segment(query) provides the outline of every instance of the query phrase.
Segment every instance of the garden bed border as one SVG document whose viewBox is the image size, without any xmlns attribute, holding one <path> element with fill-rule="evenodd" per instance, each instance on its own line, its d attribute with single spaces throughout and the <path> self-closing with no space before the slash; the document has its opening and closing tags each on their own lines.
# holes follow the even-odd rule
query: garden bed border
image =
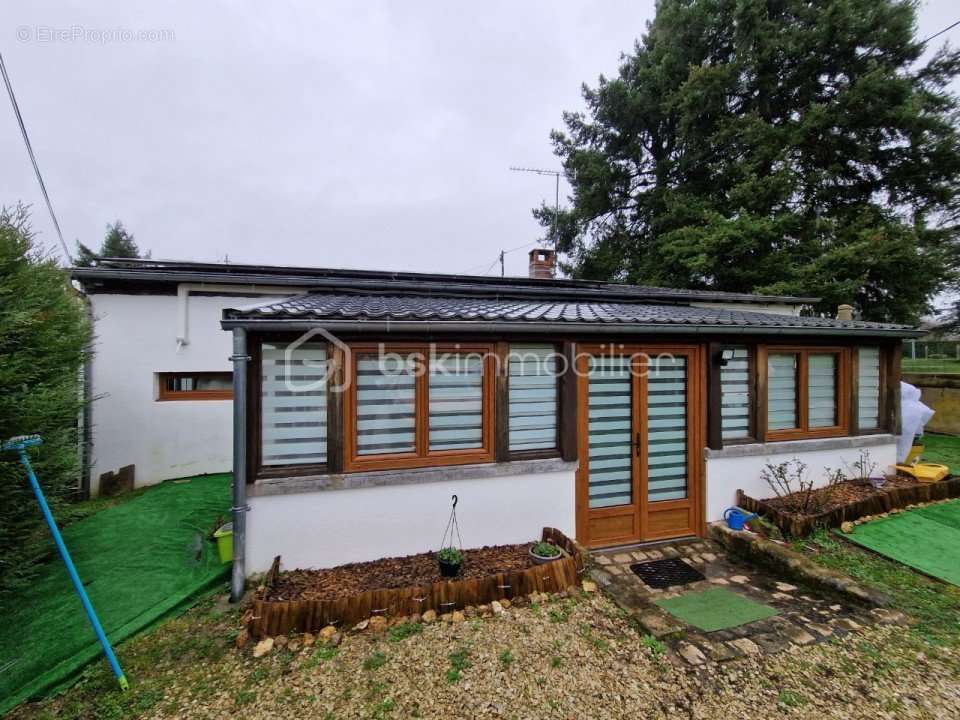
<svg viewBox="0 0 960 720">
<path fill-rule="evenodd" d="M 254 599 L 251 610 L 246 616 L 246 628 L 249 636 L 255 639 L 285 635 L 291 632 L 318 632 L 325 626 L 332 625 L 343 631 L 356 623 L 378 614 L 391 619 L 433 610 L 439 614 L 490 603 L 497 600 L 526 596 L 534 592 L 558 592 L 579 584 L 581 574 L 586 566 L 587 554 L 584 548 L 557 529 L 545 527 L 540 539 L 556 544 L 568 554 L 557 560 L 520 571 L 494 574 L 483 577 L 439 582 L 426 585 L 366 591 L 349 597 L 327 600 L 307 600 L 273 601 Z M 264 581 L 264 587 L 269 589 L 279 576 L 279 556 Z"/>
<path fill-rule="evenodd" d="M 744 510 L 762 515 L 787 535 L 804 538 L 819 527 L 828 528 L 839 527 L 843 522 L 856 520 L 868 516 L 880 514 L 912 505 L 960 497 L 960 476 L 951 476 L 943 480 L 933 483 L 919 483 L 912 485 L 882 488 L 873 496 L 852 502 L 829 511 L 812 515 L 802 515 L 783 511 L 772 506 L 765 501 L 752 498 L 741 490 L 737 489 L 737 505 Z"/>
</svg>

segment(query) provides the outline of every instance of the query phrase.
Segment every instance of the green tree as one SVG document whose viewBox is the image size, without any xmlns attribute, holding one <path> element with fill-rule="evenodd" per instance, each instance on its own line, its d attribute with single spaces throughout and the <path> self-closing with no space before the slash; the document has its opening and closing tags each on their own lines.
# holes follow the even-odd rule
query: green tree
<svg viewBox="0 0 960 720">
<path fill-rule="evenodd" d="M 617 77 L 583 88 L 586 113 L 564 113 L 565 132 L 554 131 L 551 138 L 573 189 L 571 208 L 560 211 L 556 241 L 572 276 L 691 288 L 823 296 L 816 311 L 830 313 L 841 302 L 852 302 L 867 319 L 913 321 L 926 309 L 929 297 L 952 281 L 958 264 L 956 212 L 960 174 L 960 144 L 955 123 L 958 102 L 945 88 L 960 70 L 960 53 L 943 48 L 925 65 L 917 61 L 925 46 L 914 38 L 915 4 L 910 0 L 659 0 L 656 15 L 631 55 L 624 55 Z M 545 227 L 554 224 L 554 210 L 546 205 L 533 212 Z"/>
<path fill-rule="evenodd" d="M 90 267 L 96 265 L 100 258 L 141 258 L 140 252 L 133 235 L 126 230 L 121 221 L 117 220 L 113 224 L 108 224 L 106 234 L 98 253 L 94 252 L 82 242 L 77 241 L 77 256 L 73 264 L 78 267 Z"/>
<path fill-rule="evenodd" d="M 35 246 L 26 208 L 0 209 L 0 388 L 0 438 L 36 433 L 43 435 L 44 444 L 32 453 L 39 479 L 54 510 L 72 498 L 78 484 L 79 470 L 78 416 L 83 404 L 79 383 L 79 374 L 91 334 L 82 301 L 70 283 L 67 273 Z M 52 545 L 43 529 L 42 518 L 17 457 L 6 456 L 0 460 L 0 595 L 27 582 L 34 567 L 52 552 Z"/>
</svg>

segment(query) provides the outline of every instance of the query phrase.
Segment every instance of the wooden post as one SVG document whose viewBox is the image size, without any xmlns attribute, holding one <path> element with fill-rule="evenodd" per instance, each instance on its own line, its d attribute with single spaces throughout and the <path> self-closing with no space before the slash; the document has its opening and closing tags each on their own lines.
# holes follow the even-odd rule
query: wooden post
<svg viewBox="0 0 960 720">
<path fill-rule="evenodd" d="M 507 360 L 510 346 L 505 342 L 498 342 L 495 347 L 496 357 L 495 398 L 495 440 L 494 454 L 496 462 L 505 462 L 510 459 L 509 438 L 509 371 Z"/>
<path fill-rule="evenodd" d="M 561 457 L 566 461 L 576 461 L 578 457 L 577 426 L 577 378 L 575 364 L 576 355 L 575 342 L 563 342 L 562 351 L 565 367 L 560 379 L 560 393 L 559 415 L 558 419 L 560 431 L 559 437 Z"/>
<path fill-rule="evenodd" d="M 718 450 L 723 449 L 722 430 L 722 384 L 721 379 L 723 346 L 716 342 L 710 342 L 707 347 L 707 447 Z"/>
<path fill-rule="evenodd" d="M 900 390 L 902 355 L 902 343 L 898 342 L 891 344 L 885 354 L 887 364 L 885 376 L 886 382 L 886 412 L 885 425 L 890 433 L 898 436 L 901 431 L 901 419 Z"/>
<path fill-rule="evenodd" d="M 341 347 L 331 344 L 327 360 L 333 364 L 331 370 L 328 374 L 327 393 L 327 467 L 329 473 L 339 473 L 343 471 L 344 464 L 343 439 L 345 430 L 343 401 L 346 390 L 344 386 L 346 375 L 346 354 Z"/>
</svg>

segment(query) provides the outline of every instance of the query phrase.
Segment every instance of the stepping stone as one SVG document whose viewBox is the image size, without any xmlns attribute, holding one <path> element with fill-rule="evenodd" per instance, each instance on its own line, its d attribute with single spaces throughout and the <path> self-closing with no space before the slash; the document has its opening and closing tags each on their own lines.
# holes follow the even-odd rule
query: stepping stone
<svg viewBox="0 0 960 720">
<path fill-rule="evenodd" d="M 678 624 L 671 615 L 662 610 L 651 608 L 638 616 L 637 620 L 643 629 L 648 633 L 658 639 L 683 631 L 683 626 Z"/>
<path fill-rule="evenodd" d="M 663 559 L 664 556 L 663 553 L 657 550 L 651 550 L 647 552 L 648 559 L 655 560 Z"/>
<path fill-rule="evenodd" d="M 611 574 L 619 576 L 623 574 L 623 570 L 619 567 L 615 565 L 610 565 L 607 569 Z"/>
<path fill-rule="evenodd" d="M 665 558 L 676 558 L 680 557 L 680 552 L 676 548 L 672 547 L 666 547 L 661 550 Z"/>
<path fill-rule="evenodd" d="M 629 554 L 624 553 L 620 553 L 613 556 L 613 561 L 619 564 L 629 564 L 633 562 L 633 560 Z"/>
<path fill-rule="evenodd" d="M 596 562 L 602 565 L 609 565 L 613 562 L 608 556 L 600 555 L 595 557 Z"/>
<path fill-rule="evenodd" d="M 775 585 L 778 591 L 786 593 L 796 591 L 797 587 L 788 583 L 781 582 L 777 581 Z"/>
<path fill-rule="evenodd" d="M 679 646 L 678 653 L 689 665 L 698 666 L 703 664 L 706 662 L 706 658 L 699 648 L 689 643 L 683 643 Z"/>
<path fill-rule="evenodd" d="M 775 654 L 784 650 L 790 644 L 784 639 L 772 634 L 764 634 L 754 635 L 752 638 L 753 642 L 759 646 L 765 654 Z"/>
<path fill-rule="evenodd" d="M 779 600 L 792 601 L 794 600 L 794 597 L 785 593 L 779 592 L 773 592 L 771 597 Z"/>
<path fill-rule="evenodd" d="M 817 623 L 809 623 L 806 627 L 814 632 L 823 637 L 829 637 L 833 635 L 833 630 L 828 626 L 823 624 Z"/>
<path fill-rule="evenodd" d="M 717 557 L 714 553 L 705 552 L 701 554 L 702 559 L 707 562 L 712 562 L 716 561 Z"/>
<path fill-rule="evenodd" d="M 729 585 L 729 581 L 725 578 L 721 577 L 717 577 L 713 578 L 709 578 L 710 582 L 717 585 Z"/>
<path fill-rule="evenodd" d="M 701 556 L 695 554 L 695 555 L 690 556 L 690 559 L 693 563 L 698 564 L 702 564 L 703 560 Z"/>
<path fill-rule="evenodd" d="M 728 644 L 735 648 L 744 655 L 761 655 L 761 650 L 754 642 L 747 638 L 739 638 L 734 640 L 728 641 Z"/>
<path fill-rule="evenodd" d="M 830 611 L 838 612 L 842 610 L 842 605 L 838 604 L 834 604 L 829 606 Z"/>
<path fill-rule="evenodd" d="M 873 608 L 870 612 L 877 620 L 880 624 L 896 624 L 900 625 L 907 624 L 907 618 L 903 613 L 883 608 Z"/>
<path fill-rule="evenodd" d="M 639 551 L 635 551 L 631 553 L 633 557 L 636 561 L 643 562 L 648 559 L 647 555 L 643 552 Z"/>
<path fill-rule="evenodd" d="M 805 646 L 815 642 L 814 636 L 807 632 L 805 630 L 794 625 L 790 625 L 783 628 L 782 631 L 783 635 L 787 637 L 789 641 L 797 645 Z"/>
<path fill-rule="evenodd" d="M 736 583 L 741 585 L 749 583 L 749 577 L 741 575 L 736 575 L 729 578 L 730 582 Z"/>
</svg>

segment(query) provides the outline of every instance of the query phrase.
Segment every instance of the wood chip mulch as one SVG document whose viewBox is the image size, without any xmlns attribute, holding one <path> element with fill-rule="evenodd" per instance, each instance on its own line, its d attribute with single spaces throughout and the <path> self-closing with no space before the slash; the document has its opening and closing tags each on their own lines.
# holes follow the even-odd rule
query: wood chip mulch
<svg viewBox="0 0 960 720">
<path fill-rule="evenodd" d="M 840 507 L 882 494 L 887 490 L 893 488 L 917 485 L 918 481 L 912 478 L 903 476 L 888 478 L 885 485 L 878 490 L 868 483 L 854 480 L 845 481 L 834 486 L 815 489 L 811 494 L 808 514 L 812 515 L 829 512 Z M 792 500 L 801 493 L 795 493 L 790 496 L 769 498 L 761 501 L 771 507 L 784 512 L 791 512 Z"/>
<path fill-rule="evenodd" d="M 435 552 L 428 552 L 410 556 L 389 558 L 368 562 L 348 564 L 328 569 L 312 570 L 294 570 L 281 573 L 273 587 L 266 590 L 264 599 L 273 601 L 306 600 L 330 600 L 351 596 L 370 590 L 399 588 L 430 584 L 448 579 L 440 576 Z M 526 570 L 532 565 L 528 552 L 532 543 L 512 545 L 493 546 L 463 550 L 465 559 L 458 579 L 478 578 L 500 573 Z"/>
</svg>

